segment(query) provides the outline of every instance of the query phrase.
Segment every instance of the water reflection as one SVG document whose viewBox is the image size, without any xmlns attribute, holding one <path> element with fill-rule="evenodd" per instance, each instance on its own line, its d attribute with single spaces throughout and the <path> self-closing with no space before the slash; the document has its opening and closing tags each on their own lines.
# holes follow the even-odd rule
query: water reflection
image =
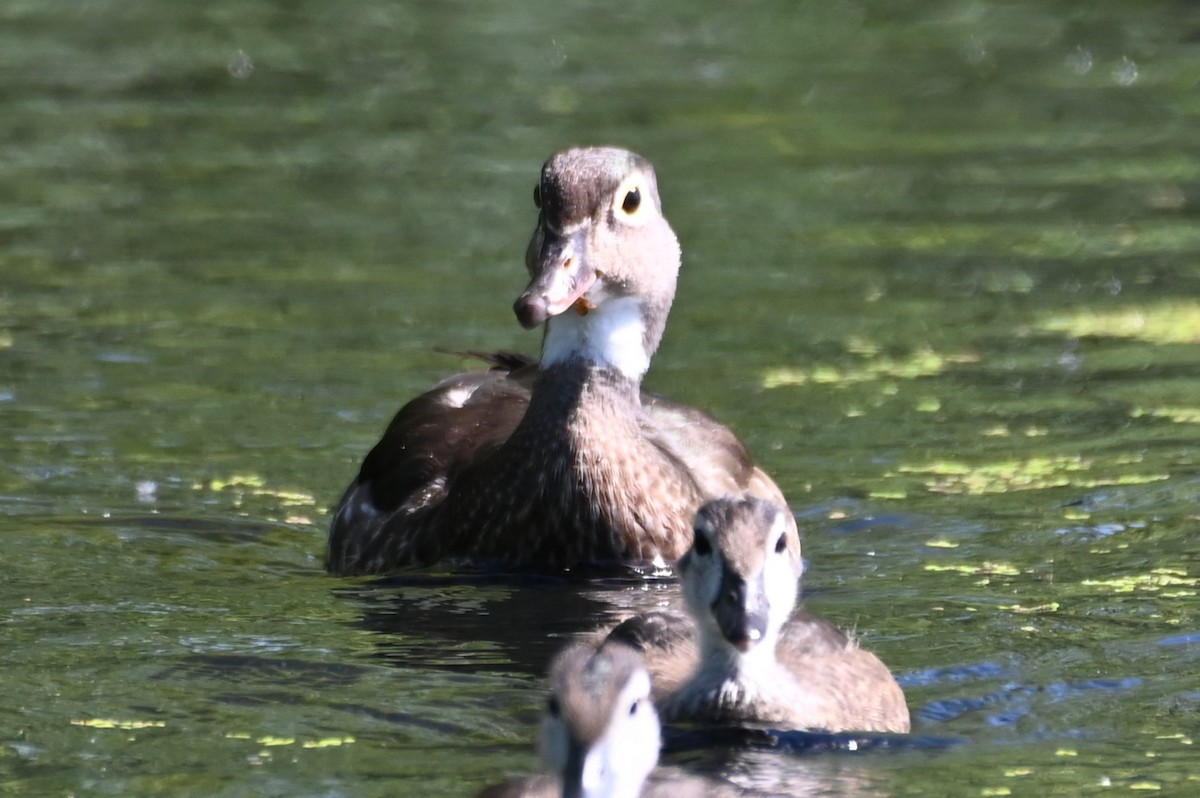
<svg viewBox="0 0 1200 798">
<path fill-rule="evenodd" d="M 678 586 L 670 579 L 631 575 L 594 580 L 527 575 L 465 573 L 446 575 L 409 574 L 335 590 L 340 599 L 352 602 L 362 628 L 378 635 L 373 638 L 377 657 L 398 666 L 513 672 L 541 677 L 554 654 L 571 638 L 611 624 L 628 615 L 679 600 Z"/>
</svg>

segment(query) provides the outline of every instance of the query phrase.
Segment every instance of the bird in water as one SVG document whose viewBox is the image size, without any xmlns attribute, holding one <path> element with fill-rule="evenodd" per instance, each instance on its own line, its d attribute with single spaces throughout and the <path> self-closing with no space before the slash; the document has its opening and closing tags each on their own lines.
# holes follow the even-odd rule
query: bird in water
<svg viewBox="0 0 1200 798">
<path fill-rule="evenodd" d="M 489 355 L 492 368 L 452 376 L 401 407 L 334 510 L 325 563 L 333 574 L 366 574 L 443 560 L 465 560 L 521 569 L 556 570 L 580 565 L 674 561 L 690 546 L 692 515 L 707 498 L 745 492 L 783 505 L 783 494 L 729 429 L 705 413 L 642 390 L 641 383 L 661 339 L 674 296 L 680 263 L 680 244 L 663 214 L 654 168 L 644 157 L 617 148 L 582 148 L 563 151 L 546 161 L 533 194 L 539 217 L 525 256 L 531 280 L 513 307 L 524 328 L 545 327 L 540 359 L 534 364 L 514 355 Z"/>
<path fill-rule="evenodd" d="M 657 762 L 661 735 L 659 721 L 652 702 L 650 677 L 636 652 L 622 644 L 610 643 L 594 646 L 579 642 L 559 653 L 551 667 L 551 693 L 543 718 L 539 744 L 540 759 L 546 772 L 538 776 L 511 779 L 483 790 L 476 798 L 694 798 L 735 794 L 725 787 L 695 777 L 658 773 L 651 777 Z"/>
<path fill-rule="evenodd" d="M 692 548 L 677 562 L 687 612 L 661 610 L 628 618 L 607 634 L 607 640 L 639 648 L 653 677 L 656 704 L 665 720 L 732 724 L 761 723 L 801 730 L 877 732 L 909 732 L 910 718 L 904 694 L 885 664 L 830 622 L 805 612 L 794 613 L 803 568 L 798 537 L 788 511 L 772 502 L 755 497 L 723 498 L 708 502 L 696 513 Z"/>
</svg>

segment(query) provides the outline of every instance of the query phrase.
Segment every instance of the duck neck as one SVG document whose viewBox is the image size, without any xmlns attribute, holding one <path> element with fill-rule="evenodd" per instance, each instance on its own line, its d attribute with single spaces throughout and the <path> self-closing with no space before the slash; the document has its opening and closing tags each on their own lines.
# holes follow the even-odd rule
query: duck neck
<svg viewBox="0 0 1200 798">
<path fill-rule="evenodd" d="M 778 641 L 778 635 L 771 632 L 761 641 L 745 652 L 740 651 L 731 645 L 718 633 L 714 633 L 710 630 L 703 630 L 701 646 L 703 662 L 709 663 L 728 680 L 745 683 L 768 683 L 779 667 L 775 649 Z"/>
<path fill-rule="evenodd" d="M 641 408 L 640 379 L 633 379 L 618 369 L 601 367 L 579 358 L 547 366 L 543 364 L 537 376 L 525 418 L 530 424 L 545 429 L 554 429 L 562 441 L 569 442 L 591 433 L 597 424 L 605 433 L 591 442 L 610 440 L 628 430 L 633 433 Z"/>
<path fill-rule="evenodd" d="M 661 337 L 663 312 L 646 305 L 639 297 L 602 297 L 600 302 L 586 309 L 571 309 L 547 321 L 540 363 L 543 370 L 566 364 L 590 364 L 593 369 L 614 371 L 638 385 L 648 368 L 651 357 Z"/>
</svg>

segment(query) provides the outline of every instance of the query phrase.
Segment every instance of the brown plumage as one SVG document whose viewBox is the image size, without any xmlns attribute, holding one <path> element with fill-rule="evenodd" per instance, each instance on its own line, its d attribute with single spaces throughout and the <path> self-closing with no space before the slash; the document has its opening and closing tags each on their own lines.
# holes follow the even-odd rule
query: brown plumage
<svg viewBox="0 0 1200 798">
<path fill-rule="evenodd" d="M 641 649 L 653 676 L 656 702 L 665 719 L 734 723 L 764 723 L 828 731 L 909 732 L 910 718 L 903 692 L 884 663 L 828 621 L 803 612 L 793 615 L 802 568 L 798 539 L 784 509 L 761 499 L 748 497 L 710 501 L 697 513 L 693 546 L 677 565 L 689 614 L 667 610 L 634 617 L 613 628 L 607 639 Z"/>
<path fill-rule="evenodd" d="M 494 561 L 516 567 L 555 569 L 586 563 L 674 560 L 691 541 L 691 516 L 705 499 L 743 491 L 783 503 L 781 493 L 732 432 L 705 413 L 641 391 L 641 379 L 660 341 L 674 293 L 680 258 L 678 242 L 662 213 L 653 167 L 642 157 L 616 148 L 588 148 L 561 152 L 545 163 L 535 196 L 541 212 L 525 257 L 531 280 L 513 308 L 524 327 L 546 326 L 541 359 L 535 367 L 511 356 L 495 356 L 492 369 L 453 376 L 402 407 L 336 507 L 327 552 L 327 568 L 337 574 L 379 573 L 400 566 L 457 557 Z"/>
</svg>

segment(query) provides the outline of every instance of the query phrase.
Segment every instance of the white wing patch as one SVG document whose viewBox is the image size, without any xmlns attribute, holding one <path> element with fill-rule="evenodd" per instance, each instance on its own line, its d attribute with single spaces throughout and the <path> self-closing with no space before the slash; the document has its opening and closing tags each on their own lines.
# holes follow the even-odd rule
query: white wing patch
<svg viewBox="0 0 1200 798">
<path fill-rule="evenodd" d="M 462 408 L 467 402 L 480 385 L 477 384 L 460 386 L 448 390 L 443 393 L 441 400 L 446 406 L 453 408 Z"/>
</svg>

